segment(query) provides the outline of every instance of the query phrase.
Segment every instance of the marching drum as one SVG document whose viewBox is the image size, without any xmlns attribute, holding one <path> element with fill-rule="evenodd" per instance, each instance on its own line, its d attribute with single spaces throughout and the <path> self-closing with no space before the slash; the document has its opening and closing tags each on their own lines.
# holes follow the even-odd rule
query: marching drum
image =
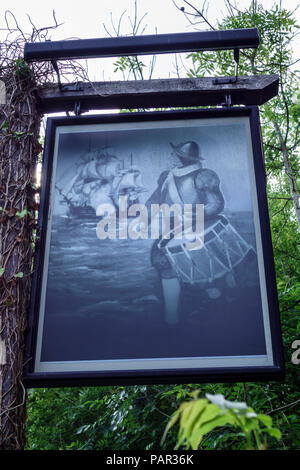
<svg viewBox="0 0 300 470">
<path fill-rule="evenodd" d="M 236 230 L 224 216 L 219 216 L 215 222 L 204 230 L 204 244 L 203 237 L 198 236 L 199 240 L 199 249 L 188 249 L 191 242 L 190 238 L 183 235 L 182 239 L 177 239 L 170 237 L 170 234 L 159 241 L 158 248 L 164 252 L 177 276 L 181 282 L 194 285 L 199 284 L 203 287 L 228 274 L 233 273 L 233 269 L 240 264 L 250 251 L 255 252 L 253 248 Z M 197 234 L 193 237 L 197 239 Z"/>
</svg>

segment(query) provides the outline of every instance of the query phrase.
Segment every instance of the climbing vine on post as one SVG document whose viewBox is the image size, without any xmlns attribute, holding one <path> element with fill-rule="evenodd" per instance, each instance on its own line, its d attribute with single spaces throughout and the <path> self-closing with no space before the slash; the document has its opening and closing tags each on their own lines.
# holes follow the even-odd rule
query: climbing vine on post
<svg viewBox="0 0 300 470">
<path fill-rule="evenodd" d="M 1 335 L 0 416 L 0 449 L 22 449 L 25 444 L 25 390 L 22 380 L 23 356 L 30 291 L 33 234 L 35 229 L 36 193 L 34 187 L 37 158 L 40 149 L 38 140 L 40 123 L 40 117 L 36 109 L 35 85 L 31 71 L 22 59 L 18 59 L 13 65 L 5 70 L 2 79 L 5 84 L 7 97 L 6 102 L 0 109 L 1 116 L 0 149 L 0 275 L 1 294 L 0 301 L 1 316 L 0 331 Z"/>
</svg>

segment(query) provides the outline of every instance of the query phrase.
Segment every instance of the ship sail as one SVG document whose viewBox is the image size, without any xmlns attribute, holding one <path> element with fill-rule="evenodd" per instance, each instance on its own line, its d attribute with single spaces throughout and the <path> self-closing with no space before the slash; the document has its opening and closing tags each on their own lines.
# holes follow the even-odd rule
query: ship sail
<svg viewBox="0 0 300 470">
<path fill-rule="evenodd" d="M 137 203 L 139 198 L 139 194 L 147 190 L 142 183 L 142 176 L 139 170 L 135 169 L 136 168 L 132 168 L 128 170 L 123 170 L 122 176 L 118 183 L 117 187 L 113 188 L 114 190 L 112 196 L 115 200 L 116 197 L 117 199 L 121 196 L 127 196 L 128 202 L 133 203 Z"/>
<path fill-rule="evenodd" d="M 112 155 L 102 153 L 96 158 L 88 159 L 77 167 L 76 175 L 71 180 L 64 190 L 58 189 L 62 197 L 62 203 L 69 205 L 69 211 L 72 216 L 77 215 L 81 217 L 95 215 L 99 205 L 109 203 L 114 205 L 118 209 L 119 196 L 126 196 L 130 203 L 137 203 L 139 199 L 139 194 L 146 190 L 142 183 L 142 176 L 139 170 L 135 168 L 125 169 L 123 161 Z"/>
</svg>

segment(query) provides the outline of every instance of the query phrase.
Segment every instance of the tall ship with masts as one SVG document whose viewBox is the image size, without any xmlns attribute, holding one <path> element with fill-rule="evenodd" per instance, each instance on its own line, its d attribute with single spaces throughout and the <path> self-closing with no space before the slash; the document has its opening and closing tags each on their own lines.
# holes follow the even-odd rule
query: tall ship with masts
<svg viewBox="0 0 300 470">
<path fill-rule="evenodd" d="M 120 196 L 126 197 L 128 206 L 139 202 L 140 194 L 146 190 L 142 183 L 142 179 L 141 172 L 133 166 L 132 162 L 133 158 L 131 153 L 129 168 L 125 168 L 124 161 L 115 156 L 103 151 L 98 154 L 86 156 L 84 160 L 77 167 L 76 173 L 68 184 L 62 188 L 55 185 L 61 197 L 61 203 L 68 206 L 67 214 L 71 217 L 82 218 L 90 218 L 96 216 L 97 208 L 102 204 L 111 204 L 115 209 L 118 215 L 118 205 Z"/>
</svg>

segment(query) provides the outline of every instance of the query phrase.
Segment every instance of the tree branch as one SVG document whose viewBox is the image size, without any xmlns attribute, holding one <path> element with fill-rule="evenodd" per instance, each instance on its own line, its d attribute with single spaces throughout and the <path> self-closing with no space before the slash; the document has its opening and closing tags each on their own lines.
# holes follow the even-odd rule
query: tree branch
<svg viewBox="0 0 300 470">
<path fill-rule="evenodd" d="M 174 1 L 174 0 L 173 1 L 174 5 L 179 9 L 185 14 L 185 16 L 189 15 L 194 16 L 198 16 L 211 28 L 209 29 L 215 30 L 214 26 L 210 23 L 203 13 L 194 6 L 188 1 L 187 0 L 183 0 L 185 4 L 189 6 L 195 13 L 190 13 L 185 11 L 184 7 L 178 7 Z M 205 2 L 204 1 L 203 8 L 205 4 Z"/>
<path fill-rule="evenodd" d="M 267 413 L 265 414 L 272 414 L 276 412 L 281 411 L 288 408 L 295 406 L 296 404 L 300 402 L 300 399 L 297 400 L 291 403 L 278 408 L 274 409 Z"/>
</svg>

